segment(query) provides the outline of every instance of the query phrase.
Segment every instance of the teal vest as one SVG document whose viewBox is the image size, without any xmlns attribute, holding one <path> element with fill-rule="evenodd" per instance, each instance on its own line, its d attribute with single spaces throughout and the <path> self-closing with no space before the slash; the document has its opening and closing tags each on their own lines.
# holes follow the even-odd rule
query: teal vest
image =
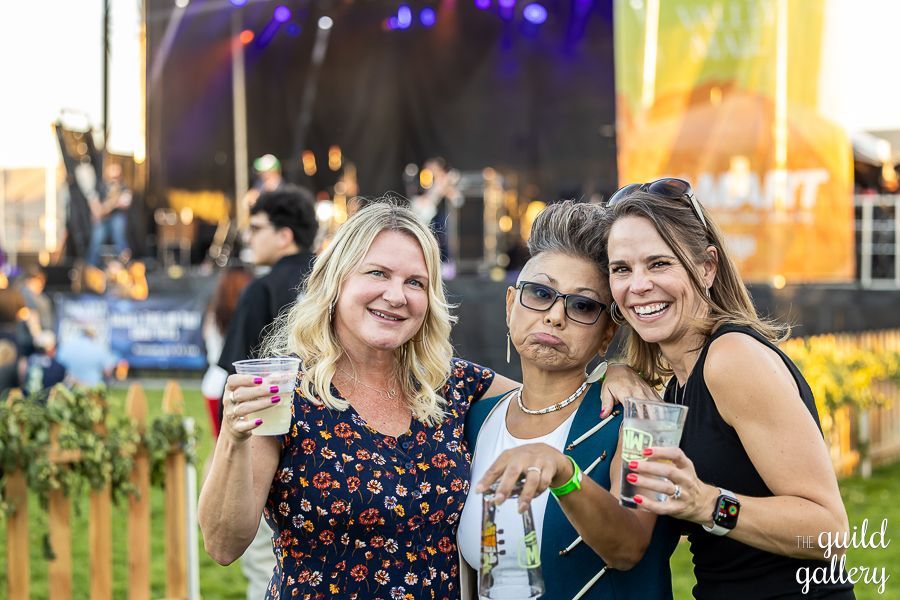
<svg viewBox="0 0 900 600">
<path fill-rule="evenodd" d="M 547 503 L 543 523 L 540 553 L 546 592 L 541 598 L 545 600 L 570 600 L 599 572 L 607 565 L 584 541 L 565 554 L 561 554 L 579 535 L 570 523 L 555 498 L 550 498 Z M 582 598 L 586 599 L 672 600 L 672 591 L 669 559 L 678 542 L 679 534 L 671 519 L 658 516 L 650 544 L 643 558 L 633 569 L 626 571 L 608 569 Z M 583 470 L 599 457 L 603 457 L 588 476 L 608 491 L 610 487 L 610 463 L 616 451 L 621 421 L 621 409 L 616 409 L 614 418 L 603 427 L 572 448 L 571 443 L 598 423 L 601 409 L 600 386 L 592 385 L 578 409 L 566 442 L 566 454 L 571 456 Z M 504 396 L 496 396 L 474 402 L 468 412 L 464 429 L 468 448 L 474 452 L 476 439 L 481 428 L 488 416 Z"/>
</svg>

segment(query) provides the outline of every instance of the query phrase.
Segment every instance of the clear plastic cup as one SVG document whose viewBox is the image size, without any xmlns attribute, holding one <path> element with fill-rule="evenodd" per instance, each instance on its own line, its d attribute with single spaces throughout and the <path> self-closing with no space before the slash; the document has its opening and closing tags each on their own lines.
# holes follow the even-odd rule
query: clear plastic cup
<svg viewBox="0 0 900 600">
<path fill-rule="evenodd" d="M 627 475 L 631 472 L 627 465 L 631 461 L 643 461 L 648 459 L 643 454 L 643 450 L 648 447 L 677 447 L 680 441 L 688 407 L 676 404 L 628 398 L 623 401 L 624 415 L 621 432 L 622 440 L 622 466 L 620 496 L 620 505 L 635 509 L 639 506 L 633 499 L 634 495 L 641 493 L 661 502 L 668 501 L 668 495 L 644 490 L 627 481 Z"/>
<path fill-rule="evenodd" d="M 300 364 L 299 358 L 279 357 L 275 358 L 251 359 L 233 362 L 236 373 L 261 377 L 265 386 L 278 385 L 278 391 L 273 394 L 281 397 L 281 401 L 266 408 L 247 415 L 247 419 L 251 420 L 262 419 L 263 423 L 258 427 L 252 430 L 253 435 L 265 436 L 286 434 L 290 429 L 294 391 Z"/>
</svg>

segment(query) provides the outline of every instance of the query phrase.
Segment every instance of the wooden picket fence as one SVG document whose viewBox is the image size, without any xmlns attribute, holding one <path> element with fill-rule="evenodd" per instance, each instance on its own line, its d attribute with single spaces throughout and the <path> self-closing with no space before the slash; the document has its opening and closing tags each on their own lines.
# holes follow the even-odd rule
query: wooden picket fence
<svg viewBox="0 0 900 600">
<path fill-rule="evenodd" d="M 183 599 L 188 597 L 186 500 L 185 481 L 186 455 L 179 447 L 168 454 L 165 466 L 165 531 L 166 599 Z M 150 463 L 147 449 L 141 446 L 135 455 L 131 481 L 137 493 L 128 499 L 128 596 L 130 600 L 148 600 L 150 596 Z M 28 491 L 24 473 L 19 471 L 6 474 L 6 497 L 16 510 L 7 519 L 7 599 L 12 600 L 25 600 L 29 598 L 30 573 L 28 523 Z M 88 521 L 90 585 L 90 600 L 112 599 L 112 504 L 110 488 L 90 492 Z M 49 538 L 53 556 L 48 565 L 49 589 L 54 600 L 73 598 L 70 524 L 71 500 L 60 491 L 50 491 L 48 518 Z M 126 412 L 143 434 L 147 424 L 147 404 L 143 388 L 138 384 L 132 384 L 127 395 Z M 163 412 L 171 414 L 183 414 L 183 395 L 177 383 L 171 380 L 164 389 Z M 60 450 L 56 438 L 58 425 L 51 429 L 50 459 L 57 464 L 71 463 L 81 459 L 77 451 Z M 77 597 L 83 597 L 83 590 L 79 590 Z M 7 401 L 15 402 L 12 393 Z"/>
<path fill-rule="evenodd" d="M 829 414 L 820 415 L 836 473 L 840 477 L 856 474 L 868 477 L 873 467 L 900 459 L 900 387 L 895 383 L 883 382 L 879 384 L 879 391 L 888 400 L 885 404 L 865 409 L 854 406 L 845 406 Z M 833 340 L 838 346 L 848 349 L 860 348 L 877 352 L 900 352 L 900 330 L 883 330 L 871 332 L 829 335 L 829 342 Z M 824 336 L 813 336 L 807 339 L 812 342 Z"/>
</svg>

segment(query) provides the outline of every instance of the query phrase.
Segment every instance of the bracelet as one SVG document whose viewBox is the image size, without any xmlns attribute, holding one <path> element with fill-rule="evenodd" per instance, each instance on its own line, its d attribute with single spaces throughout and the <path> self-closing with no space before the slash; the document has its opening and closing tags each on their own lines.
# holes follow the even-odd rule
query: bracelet
<svg viewBox="0 0 900 600">
<path fill-rule="evenodd" d="M 558 487 L 551 487 L 550 492 L 557 498 L 564 496 L 574 491 L 581 489 L 581 483 L 583 475 L 581 470 L 575 461 L 571 456 L 567 455 L 566 456 L 573 466 L 573 473 L 570 479 L 562 485 Z"/>
</svg>

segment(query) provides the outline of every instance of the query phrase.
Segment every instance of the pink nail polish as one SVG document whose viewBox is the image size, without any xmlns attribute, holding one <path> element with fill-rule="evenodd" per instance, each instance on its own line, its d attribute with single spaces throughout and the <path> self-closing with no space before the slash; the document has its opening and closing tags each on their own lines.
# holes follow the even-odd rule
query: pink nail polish
<svg viewBox="0 0 900 600">
<path fill-rule="evenodd" d="M 263 421 L 262 419 L 258 419 L 255 421 L 255 425 L 260 425 L 264 422 Z"/>
<path fill-rule="evenodd" d="M 280 396 L 275 396 L 271 398 L 271 402 L 274 404 L 280 402 L 281 400 Z"/>
<path fill-rule="evenodd" d="M 262 377 L 256 377 L 253 379 L 253 383 L 259 385 L 257 384 L 261 384 L 263 381 Z"/>
<path fill-rule="evenodd" d="M 279 391 L 279 386 L 275 385 L 273 385 L 269 387 L 269 392 L 271 393 L 275 393 Z"/>
</svg>

